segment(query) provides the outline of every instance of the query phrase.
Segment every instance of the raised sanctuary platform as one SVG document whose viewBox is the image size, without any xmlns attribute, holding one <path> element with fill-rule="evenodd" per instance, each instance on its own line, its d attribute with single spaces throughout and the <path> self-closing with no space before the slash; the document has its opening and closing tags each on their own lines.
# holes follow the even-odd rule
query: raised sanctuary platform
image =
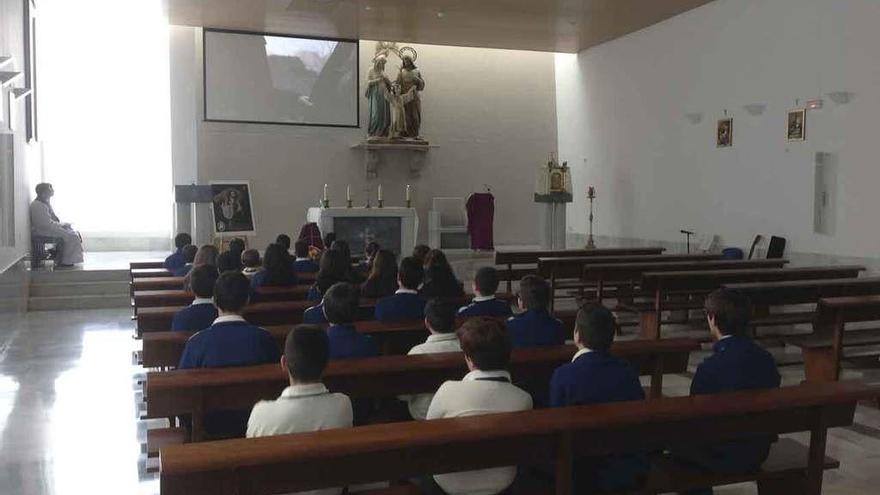
<svg viewBox="0 0 880 495">
<path fill-rule="evenodd" d="M 375 241 L 385 248 L 393 251 L 398 255 L 411 253 L 416 243 L 419 221 L 415 208 L 395 207 L 361 207 L 357 208 L 335 207 L 323 208 L 313 207 L 308 210 L 307 221 L 317 223 L 323 235 L 332 231 L 338 239 L 347 241 L 356 252 L 368 242 Z"/>
</svg>

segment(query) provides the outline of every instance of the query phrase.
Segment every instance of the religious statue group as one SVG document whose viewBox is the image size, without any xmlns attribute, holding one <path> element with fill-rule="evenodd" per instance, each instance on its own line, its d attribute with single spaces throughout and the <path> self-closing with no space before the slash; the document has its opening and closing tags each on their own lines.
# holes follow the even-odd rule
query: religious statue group
<svg viewBox="0 0 880 495">
<path fill-rule="evenodd" d="M 424 143 L 419 134 L 421 122 L 421 105 L 419 93 L 425 89 L 425 81 L 415 63 L 417 56 L 416 51 L 409 47 L 397 48 L 396 44 L 380 42 L 377 47 L 372 67 L 368 73 L 366 94 L 369 104 L 368 140 L 372 142 L 399 141 Z M 401 59 L 401 65 L 396 80 L 392 81 L 385 73 L 388 55 L 393 53 Z"/>
</svg>

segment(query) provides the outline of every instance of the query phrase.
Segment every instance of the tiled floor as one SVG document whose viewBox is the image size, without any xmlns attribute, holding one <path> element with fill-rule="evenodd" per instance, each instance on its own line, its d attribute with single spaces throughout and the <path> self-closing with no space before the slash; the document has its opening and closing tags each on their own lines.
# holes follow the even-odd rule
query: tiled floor
<svg viewBox="0 0 880 495">
<path fill-rule="evenodd" d="M 131 363 L 131 352 L 138 345 L 131 337 L 132 324 L 128 310 L 86 310 L 78 311 L 32 313 L 16 318 L 3 315 L 0 325 L 0 495 L 157 494 L 158 483 L 154 476 L 145 474 L 141 445 L 146 424 L 137 420 L 137 380 L 142 370 Z M 828 452 L 842 461 L 842 469 L 827 475 L 825 493 L 853 495 L 879 493 L 880 476 L 880 410 L 860 406 L 854 428 L 832 430 Z M 689 378 L 676 376 L 667 378 L 666 394 L 686 394 Z M 802 379 L 802 369 L 784 368 L 785 384 L 795 384 Z M 744 485 L 718 490 L 724 494 L 756 494 L 753 486 Z M 880 377 L 847 371 L 847 377 L 863 377 L 876 382 Z M 703 356 L 694 356 L 693 365 Z"/>
</svg>

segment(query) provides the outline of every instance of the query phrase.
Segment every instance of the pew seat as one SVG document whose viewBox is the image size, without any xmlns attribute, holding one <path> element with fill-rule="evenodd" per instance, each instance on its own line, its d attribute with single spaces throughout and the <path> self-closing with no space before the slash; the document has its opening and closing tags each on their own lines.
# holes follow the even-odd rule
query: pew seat
<svg viewBox="0 0 880 495">
<path fill-rule="evenodd" d="M 155 428 L 147 430 L 147 441 L 146 448 L 148 457 L 157 457 L 161 449 L 173 445 L 179 445 L 185 443 L 189 436 L 188 431 L 182 427 L 171 427 L 167 428 Z"/>
</svg>

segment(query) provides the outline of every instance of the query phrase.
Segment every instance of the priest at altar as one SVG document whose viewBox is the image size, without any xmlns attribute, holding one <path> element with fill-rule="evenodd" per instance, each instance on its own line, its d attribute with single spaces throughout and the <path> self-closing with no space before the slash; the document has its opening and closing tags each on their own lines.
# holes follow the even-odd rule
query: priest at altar
<svg viewBox="0 0 880 495">
<path fill-rule="evenodd" d="M 38 237 L 54 238 L 58 241 L 56 262 L 56 266 L 67 267 L 83 262 L 83 251 L 81 235 L 71 227 L 70 223 L 62 223 L 55 213 L 50 203 L 54 190 L 51 184 L 41 183 L 36 186 L 37 198 L 30 204 L 31 235 Z"/>
</svg>

